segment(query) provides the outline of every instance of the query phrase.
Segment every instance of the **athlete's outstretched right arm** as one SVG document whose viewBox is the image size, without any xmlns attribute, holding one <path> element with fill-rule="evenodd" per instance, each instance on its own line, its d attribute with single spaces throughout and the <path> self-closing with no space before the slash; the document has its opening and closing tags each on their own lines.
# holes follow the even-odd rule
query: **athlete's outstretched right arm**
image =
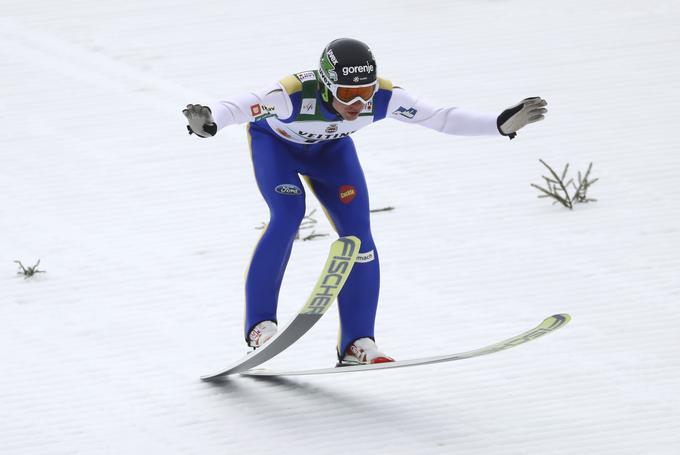
<svg viewBox="0 0 680 455">
<path fill-rule="evenodd" d="M 252 92 L 236 96 L 227 100 L 220 100 L 209 107 L 198 104 L 189 104 L 182 112 L 188 120 L 187 128 L 190 134 L 193 133 L 200 137 L 212 137 L 221 129 L 228 125 L 245 123 L 259 120 L 273 116 L 283 119 L 288 118 L 292 112 L 292 103 L 289 96 L 280 84 L 276 85 L 257 92 Z"/>
<path fill-rule="evenodd" d="M 190 134 L 195 134 L 200 137 L 204 138 L 214 136 L 218 130 L 209 107 L 198 104 L 189 104 L 182 112 L 187 119 L 188 123 L 187 128 Z"/>
</svg>

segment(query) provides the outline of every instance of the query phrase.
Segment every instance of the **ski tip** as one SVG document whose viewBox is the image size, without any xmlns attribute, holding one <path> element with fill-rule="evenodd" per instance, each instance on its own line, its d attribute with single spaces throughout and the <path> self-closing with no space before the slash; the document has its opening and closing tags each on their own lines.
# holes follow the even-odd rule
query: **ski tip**
<svg viewBox="0 0 680 455">
<path fill-rule="evenodd" d="M 560 314 L 556 314 L 546 318 L 540 326 L 541 327 L 549 329 L 555 329 L 565 325 L 570 322 L 572 318 L 570 314 L 562 313 Z"/>
<path fill-rule="evenodd" d="M 344 236 L 337 239 L 340 240 L 344 239 L 346 240 L 350 240 L 353 242 L 358 243 L 360 244 L 361 242 L 359 238 L 355 236 Z"/>
</svg>

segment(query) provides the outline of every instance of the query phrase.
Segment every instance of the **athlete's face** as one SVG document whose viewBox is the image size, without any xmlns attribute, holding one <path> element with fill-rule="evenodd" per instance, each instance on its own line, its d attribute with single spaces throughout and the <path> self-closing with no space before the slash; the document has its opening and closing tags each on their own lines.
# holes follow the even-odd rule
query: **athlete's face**
<svg viewBox="0 0 680 455">
<path fill-rule="evenodd" d="M 350 105 L 346 105 L 339 102 L 334 98 L 331 104 L 344 120 L 356 120 L 364 108 L 366 104 L 360 100 L 358 100 L 354 103 Z"/>
</svg>

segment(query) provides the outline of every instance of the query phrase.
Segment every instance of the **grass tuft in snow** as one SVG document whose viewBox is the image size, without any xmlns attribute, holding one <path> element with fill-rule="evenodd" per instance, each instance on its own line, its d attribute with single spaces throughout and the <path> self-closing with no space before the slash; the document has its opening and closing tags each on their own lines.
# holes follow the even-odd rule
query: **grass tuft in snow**
<svg viewBox="0 0 680 455">
<path fill-rule="evenodd" d="M 40 263 L 40 259 L 39 258 L 35 265 L 27 267 L 23 265 L 21 261 L 15 260 L 14 262 L 18 264 L 20 269 L 18 270 L 17 274 L 22 275 L 23 273 L 25 279 L 29 278 L 33 276 L 38 273 L 46 273 L 45 271 L 37 270 Z"/>
<path fill-rule="evenodd" d="M 547 188 L 532 183 L 531 186 L 537 189 L 542 193 L 537 197 L 542 198 L 550 198 L 554 199 L 553 205 L 558 202 L 572 211 L 575 203 L 582 203 L 595 202 L 598 200 L 587 197 L 587 191 L 599 179 L 589 180 L 593 164 L 590 163 L 587 170 L 583 176 L 579 170 L 577 173 L 578 186 L 573 178 L 567 179 L 567 174 L 569 167 L 568 162 L 565 166 L 561 174 L 558 175 L 545 161 L 539 160 L 550 172 L 551 177 L 542 176 L 546 183 Z M 574 192 L 570 195 L 569 188 L 574 188 Z"/>
</svg>

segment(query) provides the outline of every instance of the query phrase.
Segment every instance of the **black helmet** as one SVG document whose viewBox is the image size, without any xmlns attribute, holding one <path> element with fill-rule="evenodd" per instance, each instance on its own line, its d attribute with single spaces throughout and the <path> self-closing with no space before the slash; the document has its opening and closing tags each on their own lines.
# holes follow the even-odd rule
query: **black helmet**
<svg viewBox="0 0 680 455">
<path fill-rule="evenodd" d="M 325 47 L 321 56 L 319 70 L 320 78 L 324 86 L 338 99 L 346 104 L 351 104 L 349 96 L 353 95 L 354 101 L 358 96 L 366 101 L 370 100 L 377 86 L 377 66 L 370 48 L 363 42 L 349 38 L 340 38 L 332 41 Z M 338 94 L 338 88 L 353 88 L 347 93 L 342 90 Z"/>
</svg>

